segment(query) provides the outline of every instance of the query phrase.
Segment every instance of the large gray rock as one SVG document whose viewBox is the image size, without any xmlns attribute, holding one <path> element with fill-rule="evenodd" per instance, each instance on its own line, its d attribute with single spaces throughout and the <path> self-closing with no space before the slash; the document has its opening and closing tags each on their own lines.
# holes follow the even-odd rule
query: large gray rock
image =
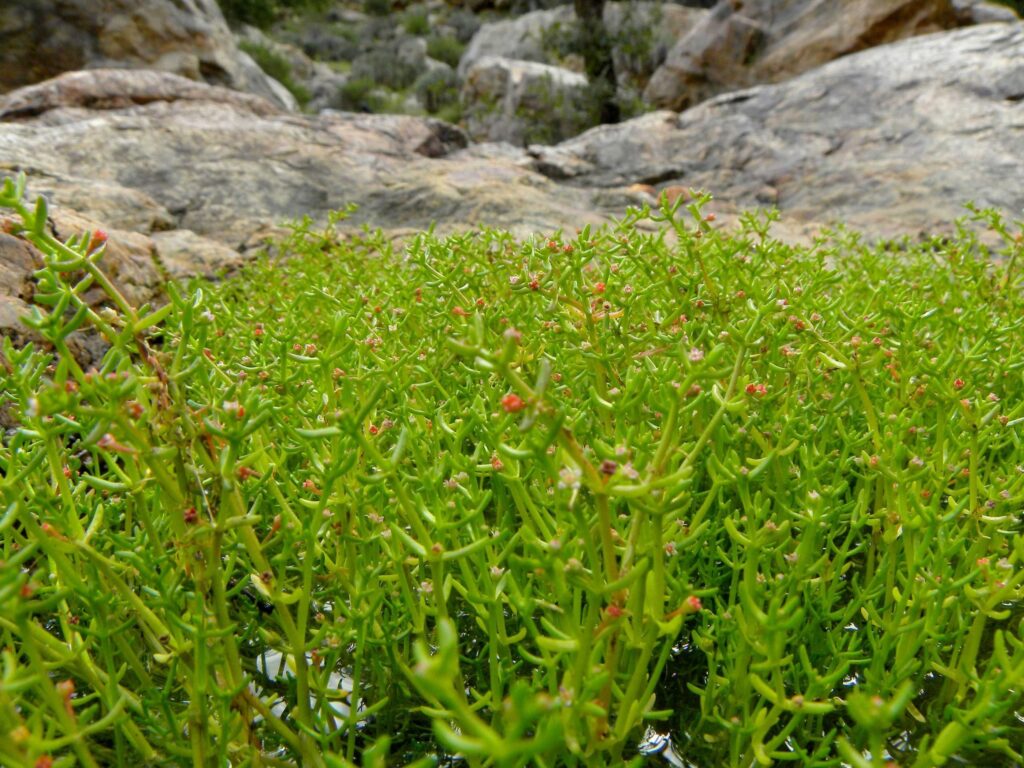
<svg viewBox="0 0 1024 768">
<path fill-rule="evenodd" d="M 466 74 L 461 93 L 468 134 L 477 141 L 502 141 L 518 145 L 540 142 L 550 144 L 575 135 L 596 123 L 596 110 L 588 108 L 588 82 L 585 76 L 561 68 L 539 63 L 494 57 L 485 57 L 476 61 Z"/>
<path fill-rule="evenodd" d="M 959 22 L 965 25 L 989 23 L 1015 23 L 1021 19 L 1014 10 L 1008 6 L 995 2 L 990 2 L 986 0 L 953 0 L 953 5 Z"/>
<path fill-rule="evenodd" d="M 663 110 L 616 126 L 602 126 L 555 147 L 531 147 L 536 167 L 550 177 L 588 188 L 639 183 L 706 188 L 733 206 L 777 205 L 790 221 L 817 222 L 842 220 L 877 237 L 929 231 L 949 231 L 967 199 L 1017 215 L 1024 209 L 1024 185 L 1020 184 L 1024 137 L 1024 23 L 980 26 L 906 40 L 849 56 L 783 83 L 757 87 L 717 97 L 681 114 Z"/>
<path fill-rule="evenodd" d="M 904 38 L 955 27 L 962 22 L 951 0 L 750 0 L 723 0 L 675 44 L 646 87 L 644 98 L 649 104 L 674 109 L 683 109 L 713 95 L 760 83 L 777 82 L 848 54 Z"/>
<path fill-rule="evenodd" d="M 260 100 L 159 73 L 96 70 L 66 75 L 56 81 L 0 98 L 0 113 L 11 121 L 0 123 L 0 171 L 26 170 L 34 192 L 44 189 L 56 200 L 73 200 L 79 213 L 96 218 L 111 215 L 112 200 L 120 200 L 132 209 L 113 214 L 120 222 L 133 221 L 144 235 L 183 228 L 237 250 L 268 225 L 309 215 L 322 221 L 328 212 L 356 202 L 360 207 L 350 224 L 423 229 L 438 220 L 446 230 L 478 224 L 507 226 L 524 234 L 563 224 L 601 220 L 588 191 L 565 189 L 524 167 L 523 157 L 497 161 L 455 157 L 454 153 L 469 143 L 460 129 L 437 120 L 404 116 L 327 112 L 314 118 L 285 113 Z M 139 77 L 138 84 L 124 84 L 128 96 L 114 108 L 90 111 L 80 106 L 89 92 L 105 93 L 111 78 Z M 65 92 L 61 81 L 75 83 L 67 107 L 54 94 Z M 138 97 L 138 93 L 161 93 L 159 100 Z M 104 190 L 94 201 L 88 190 Z M 91 89 L 82 81 L 95 80 Z M 179 87 L 183 98 L 173 97 Z"/>
<path fill-rule="evenodd" d="M 158 69 L 182 75 L 190 79 L 261 95 L 282 106 L 294 110 L 296 102 L 286 90 L 262 72 L 249 56 L 239 51 L 215 0 L 22 0 L 5 0 L 0 5 L 0 93 L 41 81 L 71 70 L 114 67 Z"/>
<path fill-rule="evenodd" d="M 666 3 L 642 2 L 608 2 L 604 9 L 604 22 L 615 44 L 613 51 L 617 72 L 621 81 L 633 83 L 639 80 L 645 84 L 654 68 L 659 51 L 667 50 L 708 14 L 707 10 Z M 475 34 L 459 62 L 458 73 L 464 77 L 480 59 L 492 56 L 562 66 L 567 64 L 558 57 L 558 37 L 570 35 L 576 20 L 573 4 L 569 3 L 551 9 L 534 11 L 512 18 L 484 24 Z"/>
<path fill-rule="evenodd" d="M 526 150 L 502 143 L 469 145 L 460 129 L 432 119 L 326 112 L 315 117 L 289 114 L 257 98 L 159 73 L 88 71 L 0 98 L 0 175 L 26 170 L 33 193 L 45 192 L 54 202 L 52 227 L 61 236 L 103 225 L 111 234 L 110 259 L 118 279 L 134 302 L 146 301 L 159 290 L 162 268 L 180 276 L 231 270 L 253 250 L 271 225 L 308 215 L 323 222 L 329 212 L 355 202 L 360 208 L 344 225 L 381 227 L 394 235 L 438 224 L 441 232 L 482 225 L 508 228 L 519 236 L 599 222 L 643 198 L 633 187 L 703 187 L 715 193 L 721 222 L 741 206 L 778 205 L 794 237 L 841 219 L 873 238 L 948 230 L 969 198 L 1017 216 L 1024 207 L 1019 167 L 1024 141 L 1024 23 L 985 25 L 903 41 L 852 55 L 788 81 L 723 95 L 681 114 L 663 110 L 617 126 L 603 126 L 554 147 L 533 146 Z M 10 315 L 31 299 L 34 255 L 0 239 L 0 294 L 10 297 L 0 309 Z"/>
</svg>

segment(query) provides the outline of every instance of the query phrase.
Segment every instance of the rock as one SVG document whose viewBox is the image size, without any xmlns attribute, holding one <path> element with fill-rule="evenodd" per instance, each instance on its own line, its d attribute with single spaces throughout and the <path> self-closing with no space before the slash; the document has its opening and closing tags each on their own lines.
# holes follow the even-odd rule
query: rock
<svg viewBox="0 0 1024 768">
<path fill-rule="evenodd" d="M 434 118 L 423 118 L 404 115 L 377 115 L 326 111 L 318 122 L 321 128 L 347 143 L 349 147 L 367 154 L 407 157 L 410 152 L 429 158 L 440 158 L 467 147 L 469 143 L 468 136 L 458 127 Z"/>
<path fill-rule="evenodd" d="M 104 0 L 6 0 L 0 7 L 0 30 L 5 44 L 0 47 L 0 93 L 75 70 L 102 67 L 163 69 L 197 81 L 258 94 L 285 108 L 294 109 L 294 100 L 259 69 L 251 59 L 236 48 L 233 38 L 215 0 Z"/>
<path fill-rule="evenodd" d="M 1024 188 L 1019 183 L 1019 159 L 1024 156 L 1024 72 L 1019 63 L 1024 55 L 1024 23 L 980 26 L 910 39 L 852 55 L 782 83 L 757 87 L 719 96 L 681 114 L 659 111 L 618 125 L 601 126 L 554 147 L 530 147 L 535 167 L 550 177 L 588 188 L 644 183 L 657 186 L 676 184 L 707 189 L 736 207 L 756 206 L 774 198 L 788 220 L 808 223 L 841 220 L 878 238 L 918 232 L 948 232 L 967 199 L 1017 215 L 1024 207 Z"/>
<path fill-rule="evenodd" d="M 42 256 L 34 247 L 25 241 L 12 235 L 0 232 L 0 296 L 15 297 L 23 301 L 31 301 L 35 287 L 31 277 L 35 271 L 43 266 Z"/>
<path fill-rule="evenodd" d="M 762 0 L 723 0 L 675 44 L 644 90 L 644 100 L 653 106 L 681 109 L 717 94 L 764 82 L 777 82 L 840 57 L 880 44 L 958 26 L 958 17 L 951 0 Z"/>
<path fill-rule="evenodd" d="M 97 69 L 63 74 L 45 82 L 25 87 L 0 98 L 0 121 L 22 120 L 36 117 L 55 110 L 77 110 L 74 120 L 82 116 L 82 111 L 115 110 L 156 102 L 203 101 L 227 103 L 256 115 L 266 116 L 280 113 L 281 109 L 260 97 L 219 87 L 212 87 L 178 76 L 158 71 L 115 69 Z"/>
<path fill-rule="evenodd" d="M 319 116 L 300 116 L 273 110 L 254 111 L 247 101 L 220 98 L 226 92 L 162 73 L 144 73 L 162 80 L 164 100 L 128 104 L 118 109 L 87 111 L 47 101 L 50 111 L 0 124 L 0 169 L 25 169 L 33 192 L 45 186 L 55 197 L 84 184 L 105 185 L 106 196 L 94 203 L 85 194 L 75 193 L 79 213 L 94 217 L 105 215 L 117 188 L 125 189 L 122 200 L 136 209 L 117 214 L 124 220 L 133 216 L 154 234 L 162 228 L 148 222 L 154 210 L 166 211 L 177 228 L 186 229 L 238 251 L 265 227 L 308 215 L 321 221 L 350 202 L 360 206 L 348 224 L 423 229 L 438 221 L 446 231 L 480 224 L 505 226 L 524 234 L 555 227 L 602 220 L 587 190 L 564 189 L 513 160 L 483 160 L 459 155 L 469 142 L 462 131 L 441 121 L 407 116 L 327 112 Z M 11 105 L 32 102 L 22 92 L 0 97 L 0 114 L 11 114 Z M 76 76 L 104 80 L 104 72 L 86 71 Z M 173 96 L 178 86 L 193 96 L 186 99 Z M 191 91 L 197 87 L 207 89 L 206 99 Z"/>
<path fill-rule="evenodd" d="M 693 27 L 707 14 L 706 10 L 665 3 L 641 2 L 610 2 L 605 5 L 604 20 L 614 44 L 613 54 L 619 79 L 624 82 L 646 81 L 653 71 L 658 50 L 670 47 Z M 565 66 L 565 60 L 559 54 L 559 38 L 571 35 L 576 16 L 571 3 L 546 10 L 533 11 L 510 19 L 485 24 L 476 32 L 459 63 L 458 71 L 463 78 L 481 58 L 492 56 L 543 63 L 555 66 Z"/>
<path fill-rule="evenodd" d="M 953 5 L 957 16 L 958 22 L 964 25 L 988 23 L 1014 23 L 1021 19 L 1011 7 L 994 2 L 986 2 L 982 0 L 953 0 Z"/>
<path fill-rule="evenodd" d="M 474 35 L 459 62 L 458 71 L 460 76 L 465 77 L 471 67 L 486 56 L 553 64 L 550 53 L 544 46 L 543 39 L 546 30 L 554 29 L 558 25 L 568 25 L 575 17 L 571 6 L 560 6 L 552 9 L 534 11 L 512 18 L 483 24 Z"/>
<path fill-rule="evenodd" d="M 630 205 L 678 195 L 686 187 L 706 188 L 717 196 L 713 209 L 721 222 L 732 221 L 745 206 L 778 205 L 789 237 L 801 238 L 834 220 L 844 220 L 873 239 L 922 232 L 947 233 L 968 198 L 1019 217 L 1024 201 L 1018 166 L 1024 151 L 1024 23 L 976 26 L 907 40 L 851 55 L 782 83 L 721 95 L 681 114 L 662 110 L 619 125 L 601 126 L 555 146 L 517 147 L 507 143 L 470 144 L 464 132 L 440 121 L 404 116 L 328 112 L 314 116 L 290 114 L 257 98 L 189 81 L 166 73 L 123 72 L 125 99 L 111 100 L 111 74 L 97 69 L 62 77 L 73 89 L 51 82 L 0 97 L 0 174 L 26 170 L 33 194 L 43 191 L 53 200 L 53 230 L 62 237 L 101 225 L 110 232 L 108 264 L 133 302 L 149 301 L 160 291 L 160 264 L 176 275 L 206 274 L 236 267 L 258 249 L 270 226 L 308 216 L 319 222 L 351 202 L 360 207 L 339 225 L 343 228 L 380 227 L 392 235 L 437 225 L 440 233 L 480 226 L 502 227 L 522 236 L 601 223 Z M 30 302 L 34 256 L 0 238 L 0 296 Z"/>
<path fill-rule="evenodd" d="M 468 133 L 474 140 L 501 141 L 522 145 L 539 142 L 552 143 L 576 134 L 597 122 L 595 110 L 588 109 L 588 82 L 583 75 L 540 63 L 492 57 L 485 57 L 476 61 L 466 74 L 461 93 Z"/>
<path fill-rule="evenodd" d="M 212 278 L 237 270 L 244 262 L 243 256 L 236 250 L 208 238 L 202 237 L 188 229 L 178 229 L 170 231 L 156 233 L 151 236 L 157 263 L 165 269 L 170 279 L 185 280 L 197 276 Z"/>
<path fill-rule="evenodd" d="M 138 190 L 127 188 L 114 183 L 84 179 L 62 179 L 54 185 L 48 184 L 45 178 L 35 177 L 33 181 L 34 190 L 58 207 L 81 211 L 88 210 L 92 218 L 106 228 L 147 234 L 172 229 L 177 226 L 175 219 L 169 211 L 148 195 Z"/>
</svg>

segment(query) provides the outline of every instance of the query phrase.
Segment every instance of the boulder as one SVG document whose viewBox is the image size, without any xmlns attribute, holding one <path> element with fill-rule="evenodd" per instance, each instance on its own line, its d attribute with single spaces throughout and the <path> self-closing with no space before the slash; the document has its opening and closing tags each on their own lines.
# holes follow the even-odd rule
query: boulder
<svg viewBox="0 0 1024 768">
<path fill-rule="evenodd" d="M 604 11 L 604 21 L 612 40 L 617 74 L 622 82 L 646 82 L 656 65 L 659 51 L 665 51 L 707 15 L 707 10 L 666 3 L 640 2 L 607 2 Z M 512 18 L 482 25 L 473 37 L 459 63 L 458 73 L 463 77 L 481 58 L 493 56 L 566 67 L 566 62 L 559 52 L 565 46 L 560 39 L 571 36 L 576 18 L 572 3 L 547 10 L 534 11 Z"/>
<path fill-rule="evenodd" d="M 101 67 L 160 69 L 198 81 L 262 95 L 282 107 L 294 109 L 295 103 L 287 91 L 261 71 L 251 58 L 239 51 L 215 0 L 106 0 L 100 4 L 92 0 L 5 0 L 0 6 L 0 93 L 44 80 L 68 71 Z"/>
<path fill-rule="evenodd" d="M 984 25 L 910 39 L 852 55 L 782 83 L 756 87 L 719 96 L 681 114 L 661 110 L 618 125 L 600 126 L 555 147 L 530 147 L 535 168 L 551 178 L 590 189 L 639 183 L 707 188 L 734 207 L 777 205 L 790 221 L 819 222 L 842 220 L 876 238 L 923 232 L 948 232 L 966 200 L 1019 216 L 1024 207 L 1024 188 L 1019 183 L 1019 163 L 1024 151 L 1024 23 Z"/>
<path fill-rule="evenodd" d="M 461 94 L 468 134 L 476 141 L 503 141 L 519 145 L 531 143 L 553 143 L 574 135 L 597 122 L 596 110 L 588 107 L 588 83 L 585 76 L 561 68 L 539 63 L 495 57 L 485 57 L 476 61 L 466 73 Z"/>
<path fill-rule="evenodd" d="M 479 226 L 503 227 L 523 236 L 599 223 L 667 190 L 671 196 L 690 186 L 714 192 L 720 222 L 744 206 L 776 205 L 795 240 L 839 219 L 875 238 L 948 231 L 967 199 L 1019 217 L 1024 201 L 1018 166 L 1024 147 L 1024 23 L 982 25 L 905 40 L 851 55 L 789 80 L 722 95 L 680 114 L 665 109 L 619 125 L 598 127 L 555 146 L 517 147 L 507 143 L 470 144 L 462 131 L 441 121 L 405 116 L 327 112 L 315 116 L 290 114 L 256 98 L 162 73 L 122 72 L 124 100 L 110 99 L 111 73 L 97 70 L 62 76 L 73 88 L 52 82 L 0 97 L 0 174 L 26 171 L 33 191 L 51 198 L 54 230 L 63 237 L 101 225 L 110 232 L 110 263 L 125 292 L 141 303 L 160 291 L 161 267 L 175 275 L 210 274 L 233 268 L 258 249 L 270 226 L 308 216 L 319 222 L 351 202 L 359 208 L 339 225 L 344 228 L 381 227 L 392 235 L 438 226 L 441 233 Z M 4 311 L 31 300 L 33 256 L 0 239 L 0 295 L 11 297 Z"/>
<path fill-rule="evenodd" d="M 1021 19 L 1011 7 L 995 2 L 989 2 L 985 0 L 952 0 L 959 22 L 964 25 L 990 23 L 1015 23 Z"/>
<path fill-rule="evenodd" d="M 146 84 L 125 84 L 125 93 L 160 92 L 159 100 L 127 99 L 117 108 L 87 110 L 77 95 L 66 106 L 55 97 L 34 97 L 23 91 L 0 97 L 0 114 L 19 118 L 0 123 L 0 171 L 26 170 L 33 194 L 45 189 L 53 200 L 73 200 L 79 214 L 99 219 L 111 214 L 112 200 L 119 199 L 129 208 L 113 214 L 121 222 L 132 220 L 157 244 L 171 239 L 153 235 L 182 228 L 239 252 L 265 227 L 306 216 L 323 221 L 329 212 L 355 202 L 360 208 L 348 221 L 351 227 L 425 228 L 438 221 L 448 231 L 476 225 L 504 226 L 524 234 L 565 225 L 603 220 L 587 190 L 565 189 L 525 167 L 522 158 L 488 161 L 458 156 L 469 140 L 460 129 L 438 120 L 405 116 L 329 112 L 314 117 L 286 113 L 258 99 L 191 82 L 169 74 L 136 71 L 116 74 L 143 78 Z M 92 90 L 102 92 L 110 72 L 91 70 L 62 77 L 97 81 Z M 53 83 L 36 85 L 37 93 L 64 93 Z M 105 193 L 93 200 L 88 189 L 102 189 Z M 73 92 L 91 92 L 83 82 Z M 221 251 L 216 263 L 231 260 Z M 207 269 L 203 258 L 195 271 Z"/>
<path fill-rule="evenodd" d="M 116 110 L 157 102 L 201 101 L 226 103 L 255 115 L 267 116 L 281 113 L 281 109 L 263 98 L 219 87 L 212 87 L 179 76 L 158 71 L 118 69 L 97 69 L 66 73 L 44 82 L 22 88 L 0 98 L 0 121 L 15 121 L 42 117 L 51 122 L 70 110 L 74 121 L 90 113 L 105 110 Z"/>
<path fill-rule="evenodd" d="M 848 54 L 904 38 L 956 27 L 961 22 L 951 0 L 736 0 L 723 0 L 672 47 L 665 62 L 655 71 L 643 94 L 646 102 L 655 106 L 681 110 L 714 95 L 760 83 L 780 81 Z"/>
</svg>

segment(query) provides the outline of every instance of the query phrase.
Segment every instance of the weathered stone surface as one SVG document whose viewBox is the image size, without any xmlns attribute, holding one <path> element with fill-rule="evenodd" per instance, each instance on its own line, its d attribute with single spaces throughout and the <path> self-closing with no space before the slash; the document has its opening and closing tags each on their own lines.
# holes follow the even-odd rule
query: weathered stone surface
<svg viewBox="0 0 1024 768">
<path fill-rule="evenodd" d="M 474 140 L 507 142 L 520 145 L 537 142 L 553 143 L 574 135 L 597 122 L 593 111 L 587 108 L 587 78 L 581 74 L 540 63 L 493 57 L 485 57 L 476 61 L 466 74 L 462 89 L 462 96 L 468 132 Z"/>
<path fill-rule="evenodd" d="M 291 110 L 296 104 L 286 90 L 262 72 L 248 56 L 238 50 L 215 0 L 6 0 L 0 6 L 0 93 L 47 79 L 67 71 L 96 67 L 149 68 L 176 73 L 191 79 L 261 95 Z"/>
<path fill-rule="evenodd" d="M 989 23 L 1015 23 L 1021 19 L 1010 7 L 994 2 L 989 2 L 985 0 L 953 0 L 953 5 L 959 22 L 965 25 Z"/>
<path fill-rule="evenodd" d="M 244 260 L 239 251 L 186 229 L 177 229 L 169 231 L 154 233 L 151 237 L 158 263 L 167 270 L 169 278 L 186 280 L 197 275 L 210 278 L 234 271 L 240 267 Z"/>
<path fill-rule="evenodd" d="M 656 106 L 681 110 L 713 95 L 759 83 L 777 82 L 851 53 L 908 37 L 953 28 L 960 23 L 951 0 L 729 0 L 723 0 L 673 46 L 664 64 L 654 73 L 644 93 L 645 101 Z"/>
<path fill-rule="evenodd" d="M 118 69 L 97 69 L 65 73 L 47 81 L 22 88 L 0 98 L 0 122 L 33 118 L 55 110 L 115 110 L 156 102 L 197 101 L 227 103 L 237 108 L 264 116 L 279 114 L 282 110 L 260 97 L 219 87 L 212 87 L 179 76 L 158 71 Z M 83 116 L 79 111 L 72 119 L 77 120 Z"/>
<path fill-rule="evenodd" d="M 30 244 L 15 236 L 0 232 L 0 296 L 13 296 L 25 301 L 31 300 L 34 291 L 33 272 L 43 266 L 41 254 Z"/>
<path fill-rule="evenodd" d="M 521 148 L 503 143 L 470 145 L 461 131 L 434 119 L 327 112 L 316 117 L 287 114 L 257 100 L 158 73 L 160 100 L 130 99 L 95 110 L 80 96 L 42 99 L 16 92 L 0 98 L 0 114 L 21 116 L 0 124 L 0 173 L 27 171 L 32 193 L 45 192 L 53 202 L 53 227 L 62 237 L 101 225 L 110 232 L 108 263 L 133 302 L 148 301 L 160 287 L 156 259 L 178 275 L 230 270 L 256 248 L 269 226 L 307 215 L 321 221 L 351 201 L 360 208 L 343 226 L 380 226 L 394 235 L 438 224 L 441 232 L 482 225 L 503 227 L 524 235 L 597 223 L 668 188 L 703 187 L 714 193 L 720 222 L 747 206 L 776 205 L 783 211 L 787 236 L 797 237 L 834 220 L 844 220 L 875 238 L 948 229 L 968 198 L 1018 216 L 1024 205 L 1018 167 L 1024 142 L 1024 23 L 985 25 L 902 41 L 847 57 L 783 83 L 752 88 L 715 98 L 681 114 L 662 110 L 616 126 L 603 126 L 554 147 Z M 30 299 L 33 256 L 0 238 L 0 295 Z M 81 73 L 103 83 L 105 72 Z M 46 83 L 38 93 L 63 93 Z M 74 94 L 93 92 L 82 83 Z"/>
<path fill-rule="evenodd" d="M 321 115 L 318 125 L 351 147 L 367 153 L 377 153 L 395 156 L 405 156 L 410 152 L 430 158 L 439 158 L 469 146 L 469 138 L 463 130 L 453 125 L 434 118 L 423 118 L 404 115 L 376 115 L 328 110 Z"/>
<path fill-rule="evenodd" d="M 483 24 L 475 34 L 459 62 L 458 72 L 464 76 L 475 63 L 484 57 L 492 56 L 557 65 L 561 65 L 548 39 L 567 33 L 576 18 L 572 3 L 547 10 L 534 11 L 509 19 Z M 605 5 L 604 18 L 606 26 L 613 39 L 630 39 L 636 47 L 645 46 L 651 55 L 660 47 L 669 47 L 707 14 L 707 10 L 666 3 L 634 2 L 610 2 Z M 642 68 L 648 63 L 632 61 L 633 52 L 627 52 L 620 44 L 615 51 L 619 73 L 627 74 Z M 644 34 L 650 34 L 649 39 L 644 39 Z"/>
<path fill-rule="evenodd" d="M 175 225 L 237 250 L 268 225 L 309 215 L 318 219 L 352 201 L 360 206 L 352 225 L 423 228 L 437 220 L 447 230 L 478 224 L 507 226 L 524 234 L 568 224 L 600 221 L 587 190 L 564 189 L 510 159 L 481 161 L 452 151 L 467 145 L 464 133 L 440 121 L 396 115 L 367 115 L 329 112 L 315 118 L 272 112 L 257 114 L 244 103 L 218 99 L 210 87 L 211 97 L 152 101 L 109 110 L 84 112 L 56 107 L 31 120 L 0 123 L 0 170 L 28 172 L 32 192 L 44 187 L 56 196 L 63 193 L 64 185 L 102 184 L 109 194 L 95 205 L 83 194 L 75 202 L 81 214 L 96 217 L 109 210 L 110 189 L 123 188 L 167 212 Z M 21 93 L 0 97 L 0 114 L 25 99 Z M 182 80 L 163 73 L 169 91 Z M 151 214 L 145 210 L 131 214 L 144 218 Z M 152 232 L 163 227 L 146 224 Z M 81 77 L 100 76 L 88 71 Z"/>
<path fill-rule="evenodd" d="M 902 41 L 849 56 L 784 83 L 762 86 L 717 97 L 681 114 L 663 111 L 615 126 L 601 126 L 555 147 L 531 147 L 536 167 L 550 177 L 589 188 L 644 182 L 654 185 L 679 184 L 712 190 L 719 198 L 739 206 L 776 204 L 790 220 L 813 222 L 842 220 L 875 236 L 948 230 L 968 199 L 1018 215 L 1024 207 L 1024 187 L 1019 182 L 1024 147 L 1024 23 L 984 25 Z"/>
</svg>

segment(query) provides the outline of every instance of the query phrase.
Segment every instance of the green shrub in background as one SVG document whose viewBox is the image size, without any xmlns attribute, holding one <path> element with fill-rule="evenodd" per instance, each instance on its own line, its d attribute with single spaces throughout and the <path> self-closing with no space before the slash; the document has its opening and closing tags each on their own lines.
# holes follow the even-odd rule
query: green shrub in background
<svg viewBox="0 0 1024 768">
<path fill-rule="evenodd" d="M 259 262 L 224 284 L 174 288 L 164 308 L 131 308 L 100 267 L 102 233 L 57 241 L 46 230 L 46 205 L 26 206 L 22 180 L 0 193 L 45 257 L 30 323 L 56 352 L 2 345 L 0 395 L 10 430 L 0 446 L 0 657 L 0 762 L 6 766 L 272 765 L 276 766 L 433 765 L 455 752 L 470 766 L 640 765 L 637 745 L 649 725 L 674 733 L 678 751 L 695 765 L 915 766 L 1020 764 L 1024 686 L 1024 365 L 1022 239 L 987 217 L 1006 242 L 998 262 L 966 232 L 952 241 L 874 248 L 843 232 L 803 249 L 767 237 L 769 218 L 747 215 L 733 235 L 713 230 L 699 198 L 684 210 L 635 211 L 609 229 L 519 241 L 499 231 L 415 237 L 398 253 L 381 234 L 340 235 L 335 216 L 323 233 L 302 222 L 280 247 L 284 258 Z M 83 371 L 67 352 L 67 335 L 89 324 L 112 344 L 98 371 Z M 96 312 L 82 298 L 94 286 L 107 292 L 113 307 Z"/>
<path fill-rule="evenodd" d="M 332 0 L 217 0 L 226 19 L 232 24 L 249 24 L 264 29 L 272 25 L 284 12 L 293 11 L 323 10 L 330 6 Z"/>
<path fill-rule="evenodd" d="M 416 66 L 413 60 L 403 59 L 396 43 L 373 48 L 353 59 L 351 71 L 353 77 L 370 80 L 378 86 L 398 90 L 410 87 L 421 73 L 421 68 Z"/>
<path fill-rule="evenodd" d="M 244 40 L 238 42 L 239 48 L 251 56 L 256 63 L 265 73 L 279 82 L 293 95 L 300 106 L 304 106 L 311 100 L 311 94 L 307 88 L 294 80 L 290 63 L 286 58 L 262 45 Z"/>
<path fill-rule="evenodd" d="M 384 92 L 371 77 L 350 77 L 338 90 L 334 107 L 340 110 L 377 113 L 387 111 L 391 103 Z"/>
<path fill-rule="evenodd" d="M 453 69 L 439 69 L 426 72 L 417 79 L 413 86 L 413 90 L 417 97 L 428 113 L 435 114 L 459 104 L 459 85 L 458 78 Z"/>
<path fill-rule="evenodd" d="M 458 67 L 459 62 L 465 50 L 466 46 L 453 36 L 443 35 L 435 35 L 428 38 L 427 43 L 427 55 L 434 59 L 445 63 L 454 68 Z"/>
<path fill-rule="evenodd" d="M 408 7 L 403 14 L 402 21 L 403 29 L 409 34 L 419 36 L 424 36 L 428 34 L 430 30 L 429 14 L 424 6 L 416 5 Z"/>
</svg>

